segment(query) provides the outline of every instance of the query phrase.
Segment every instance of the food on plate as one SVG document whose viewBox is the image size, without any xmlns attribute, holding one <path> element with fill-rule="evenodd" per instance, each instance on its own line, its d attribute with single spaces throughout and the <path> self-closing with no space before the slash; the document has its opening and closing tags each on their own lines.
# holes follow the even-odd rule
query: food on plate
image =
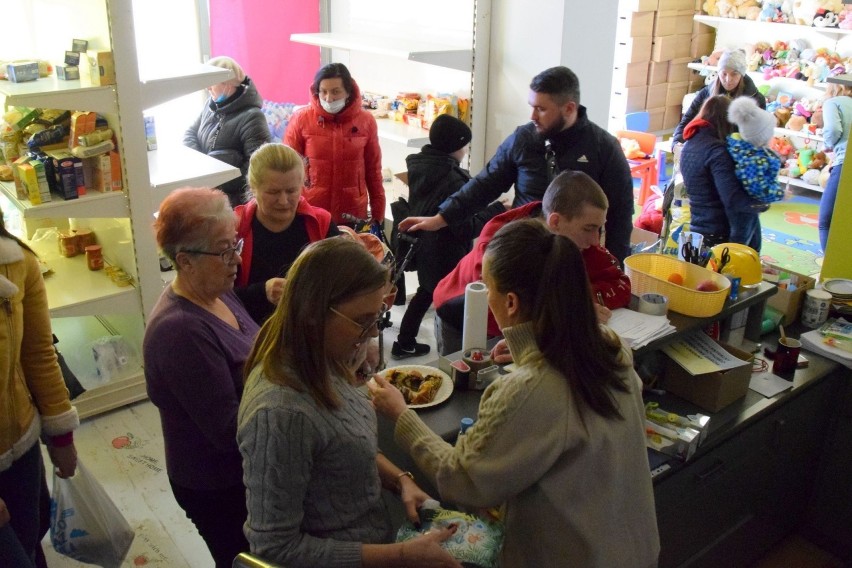
<svg viewBox="0 0 852 568">
<path fill-rule="evenodd" d="M 387 376 L 387 380 L 401 391 L 405 400 L 406 404 L 413 405 L 427 404 L 433 401 L 441 385 L 442 377 L 436 374 L 424 374 L 416 370 L 391 370 Z"/>
</svg>

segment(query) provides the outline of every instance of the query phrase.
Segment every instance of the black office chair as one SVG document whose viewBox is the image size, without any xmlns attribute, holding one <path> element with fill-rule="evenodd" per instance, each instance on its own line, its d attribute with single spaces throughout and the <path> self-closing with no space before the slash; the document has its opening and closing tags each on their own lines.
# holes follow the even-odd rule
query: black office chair
<svg viewBox="0 0 852 568">
<path fill-rule="evenodd" d="M 232 568 L 284 568 L 284 567 L 264 561 L 248 553 L 240 553 L 234 560 L 232 564 Z"/>
</svg>

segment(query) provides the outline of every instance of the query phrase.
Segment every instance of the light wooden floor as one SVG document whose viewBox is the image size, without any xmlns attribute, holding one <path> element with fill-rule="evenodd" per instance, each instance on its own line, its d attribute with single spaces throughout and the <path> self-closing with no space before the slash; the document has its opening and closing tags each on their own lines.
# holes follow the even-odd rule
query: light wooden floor
<svg viewBox="0 0 852 568">
<path fill-rule="evenodd" d="M 154 405 L 145 401 L 84 421 L 74 435 L 80 458 L 95 475 L 136 531 L 136 537 L 122 567 L 203 568 L 211 567 L 213 563 L 206 546 L 173 498 L 165 470 L 164 449 L 158 411 Z M 422 357 L 406 359 L 403 363 L 424 364 L 437 358 L 433 330 L 434 312 L 430 310 L 423 322 L 418 340 L 432 345 L 432 353 Z M 92 565 L 77 562 L 55 553 L 50 545 L 49 535 L 44 542 L 44 549 L 50 568 L 88 568 Z M 390 366 L 395 363 L 389 356 L 392 343 L 397 337 L 399 323 L 404 312 L 405 306 L 393 306 L 391 313 L 394 326 L 384 331 L 386 360 Z M 413 294 L 414 288 L 409 287 L 408 292 Z"/>
</svg>

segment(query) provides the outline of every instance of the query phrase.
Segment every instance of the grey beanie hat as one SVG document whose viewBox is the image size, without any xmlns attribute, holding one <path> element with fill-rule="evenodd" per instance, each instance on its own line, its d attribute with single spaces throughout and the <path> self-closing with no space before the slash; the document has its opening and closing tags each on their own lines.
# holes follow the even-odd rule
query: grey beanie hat
<svg viewBox="0 0 852 568">
<path fill-rule="evenodd" d="M 747 69 L 745 52 L 739 48 L 734 50 L 727 50 L 720 56 L 718 67 L 719 71 L 725 69 L 729 69 L 738 73 L 741 75 L 745 75 Z"/>
<path fill-rule="evenodd" d="M 776 118 L 774 114 L 760 108 L 755 100 L 748 96 L 741 96 L 736 98 L 730 103 L 728 111 L 728 121 L 737 125 L 741 138 L 757 147 L 766 146 L 772 138 L 776 124 Z"/>
</svg>

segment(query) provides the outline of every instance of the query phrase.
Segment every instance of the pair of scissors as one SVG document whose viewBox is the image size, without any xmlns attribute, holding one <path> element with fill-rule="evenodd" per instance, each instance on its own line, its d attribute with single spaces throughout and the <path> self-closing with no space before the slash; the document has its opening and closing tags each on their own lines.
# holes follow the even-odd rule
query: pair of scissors
<svg viewBox="0 0 852 568">
<path fill-rule="evenodd" d="M 721 254 L 719 259 L 719 263 L 716 270 L 718 273 L 722 273 L 722 272 L 725 267 L 730 261 L 731 259 L 728 247 L 724 247 Z"/>
<path fill-rule="evenodd" d="M 690 263 L 697 264 L 700 262 L 700 253 L 698 248 L 694 246 L 691 242 L 685 242 L 682 246 L 681 253 L 685 261 Z"/>
</svg>

